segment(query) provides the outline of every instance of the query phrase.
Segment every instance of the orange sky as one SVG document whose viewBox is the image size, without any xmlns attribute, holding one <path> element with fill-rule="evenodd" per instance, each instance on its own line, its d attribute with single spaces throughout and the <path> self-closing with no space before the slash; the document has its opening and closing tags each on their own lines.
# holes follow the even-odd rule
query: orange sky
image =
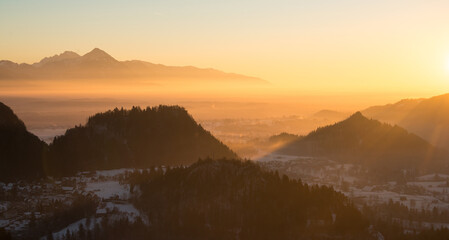
<svg viewBox="0 0 449 240">
<path fill-rule="evenodd" d="M 380 1 L 364 2 L 351 0 L 335 1 L 267 1 L 235 0 L 216 2 L 196 0 L 182 1 L 178 0 L 162 1 L 88 1 L 21 1 L 5 0 L 0 2 L 0 59 L 31 63 L 44 57 L 70 50 L 83 54 L 96 47 L 103 49 L 119 60 L 137 59 L 169 65 L 192 65 L 200 67 L 207 67 L 259 77 L 270 81 L 276 91 L 291 94 L 313 94 L 377 92 L 400 93 L 404 96 L 414 97 L 418 95 L 427 96 L 447 92 L 449 85 L 449 1 Z"/>
</svg>

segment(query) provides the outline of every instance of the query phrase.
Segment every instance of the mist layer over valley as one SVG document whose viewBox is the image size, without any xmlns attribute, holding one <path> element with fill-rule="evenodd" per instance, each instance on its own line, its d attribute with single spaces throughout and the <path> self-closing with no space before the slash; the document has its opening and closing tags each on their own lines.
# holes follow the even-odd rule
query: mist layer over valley
<svg viewBox="0 0 449 240">
<path fill-rule="evenodd" d="M 35 1 L 0 0 L 0 240 L 379 240 L 449 240 L 449 1 L 340 1 L 187 1 L 181 0 L 159 1 L 59 1 L 55 0 Z"/>
<path fill-rule="evenodd" d="M 118 239 L 208 239 L 212 237 L 222 239 L 396 239 L 430 239 L 428 234 L 436 239 L 449 227 L 449 150 L 447 146 L 447 113 L 440 109 L 449 109 L 447 95 L 401 100 L 401 94 L 340 93 L 326 94 L 297 93 L 295 89 L 287 89 L 258 78 L 193 67 L 173 67 L 137 61 L 118 61 L 102 50 L 96 49 L 82 56 L 69 51 L 29 65 L 2 61 L 0 65 L 0 106 L 0 166 L 0 236 L 28 239 L 38 236 L 42 239 L 85 239 L 92 235 L 96 239 L 110 239 L 113 234 Z"/>
</svg>

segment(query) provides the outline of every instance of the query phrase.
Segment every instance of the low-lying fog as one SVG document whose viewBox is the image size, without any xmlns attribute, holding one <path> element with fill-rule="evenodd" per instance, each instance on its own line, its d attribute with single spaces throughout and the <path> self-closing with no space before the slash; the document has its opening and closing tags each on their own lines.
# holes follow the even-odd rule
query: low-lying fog
<svg viewBox="0 0 449 240">
<path fill-rule="evenodd" d="M 273 146 L 267 146 L 266 141 L 269 137 L 284 132 L 299 135 L 304 135 L 318 127 L 334 123 L 341 120 L 353 112 L 370 106 L 392 102 L 401 99 L 400 95 L 356 94 L 339 93 L 329 94 L 303 91 L 281 87 L 269 83 L 260 85 L 230 82 L 178 80 L 145 82 L 141 80 L 120 81 L 103 79 L 99 81 L 79 80 L 48 81 L 38 80 L 0 81 L 0 101 L 10 106 L 25 123 L 28 129 L 46 142 L 51 142 L 54 136 L 63 134 L 66 129 L 86 122 L 88 117 L 96 113 L 116 108 L 130 108 L 134 106 L 147 107 L 161 104 L 182 106 L 205 128 L 243 157 L 254 158 Z M 325 109 L 332 111 L 321 111 Z"/>
</svg>

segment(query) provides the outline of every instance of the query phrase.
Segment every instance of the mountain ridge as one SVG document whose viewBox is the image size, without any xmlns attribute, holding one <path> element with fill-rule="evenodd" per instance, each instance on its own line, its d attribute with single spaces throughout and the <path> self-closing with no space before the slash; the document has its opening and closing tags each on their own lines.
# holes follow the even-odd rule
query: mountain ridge
<svg viewBox="0 0 449 240">
<path fill-rule="evenodd" d="M 405 99 L 395 103 L 379 106 L 373 106 L 362 111 L 363 113 L 372 118 L 392 124 L 396 124 L 412 132 L 425 139 L 434 145 L 449 150 L 449 93 L 428 98 L 410 99 Z"/>
<path fill-rule="evenodd" d="M 101 78 L 122 78 L 137 79 L 141 78 L 148 79 L 173 79 L 220 80 L 237 81 L 258 84 L 265 84 L 269 82 L 259 78 L 233 73 L 229 73 L 211 68 L 201 68 L 190 66 L 170 66 L 138 60 L 119 61 L 104 51 L 98 48 L 95 48 L 82 56 L 72 51 L 68 51 L 49 57 L 45 57 L 40 61 L 33 64 L 17 63 L 7 60 L 0 60 L 0 80 L 5 79 L 78 79 Z"/>
<path fill-rule="evenodd" d="M 237 158 L 238 156 L 209 132 L 203 129 L 184 108 L 177 106 L 167 106 L 162 105 L 155 107 L 148 107 L 144 109 L 137 107 L 127 110 L 122 108 L 96 114 L 88 119 L 85 125 L 68 129 L 64 135 L 55 138 L 53 142 L 49 147 L 49 166 L 55 168 L 51 172 L 55 175 L 70 175 L 80 171 L 121 168 L 126 167 L 147 167 L 159 165 L 177 166 L 191 164 L 199 159 L 208 157 L 217 158 Z"/>
<path fill-rule="evenodd" d="M 60 54 L 57 54 L 51 57 L 46 57 L 41 60 L 41 61 L 31 64 L 33 66 L 41 66 L 45 64 L 50 62 L 61 61 L 68 59 L 71 59 L 80 57 L 80 55 L 74 52 L 70 51 L 66 51 Z"/>
<path fill-rule="evenodd" d="M 447 151 L 435 147 L 420 137 L 396 125 L 394 126 L 371 119 L 366 118 L 361 112 L 357 112 L 348 118 L 340 122 L 316 129 L 304 137 L 293 142 L 278 150 L 277 153 L 301 156 L 316 157 L 324 157 L 333 160 L 345 163 L 349 163 L 360 164 L 370 170 L 372 174 L 376 174 L 381 178 L 391 179 L 393 176 L 398 177 L 404 169 L 408 171 L 421 174 L 431 170 L 436 171 L 448 171 L 448 166 L 447 157 L 449 156 Z"/>
</svg>

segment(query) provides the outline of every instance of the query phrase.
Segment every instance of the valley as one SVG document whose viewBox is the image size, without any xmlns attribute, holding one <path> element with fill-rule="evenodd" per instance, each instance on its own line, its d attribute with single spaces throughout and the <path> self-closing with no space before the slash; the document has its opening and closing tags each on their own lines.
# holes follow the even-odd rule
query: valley
<svg viewBox="0 0 449 240">
<path fill-rule="evenodd" d="M 0 0 L 0 240 L 352 240 L 449 240 L 449 13 L 449 1 L 248 1 L 138 1 L 28 1 Z"/>
</svg>

